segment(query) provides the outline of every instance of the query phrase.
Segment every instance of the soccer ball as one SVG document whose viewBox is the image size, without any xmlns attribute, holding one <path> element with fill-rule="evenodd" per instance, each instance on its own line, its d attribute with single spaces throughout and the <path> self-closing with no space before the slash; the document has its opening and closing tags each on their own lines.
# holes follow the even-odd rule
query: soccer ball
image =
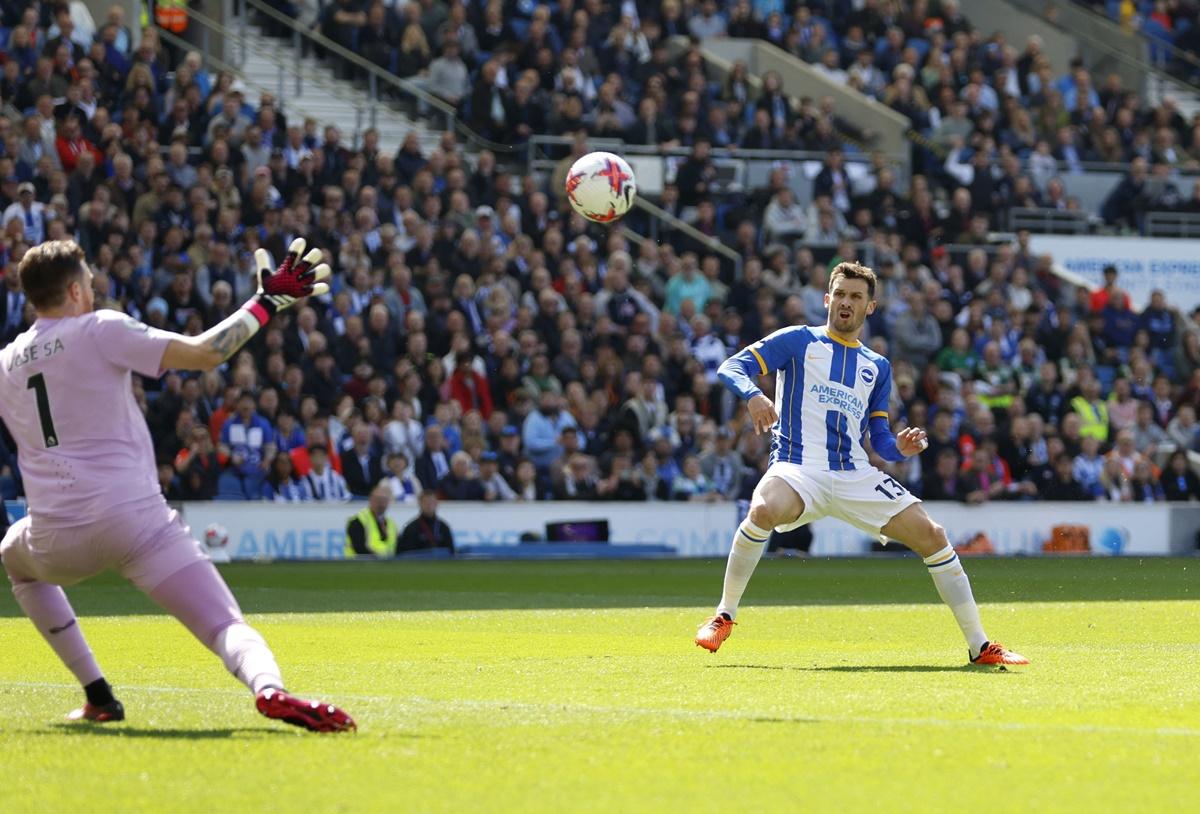
<svg viewBox="0 0 1200 814">
<path fill-rule="evenodd" d="M 218 523 L 212 523 L 206 527 L 204 534 L 204 541 L 206 546 L 211 549 L 217 549 L 224 548 L 228 543 L 228 531 L 224 526 Z"/>
<path fill-rule="evenodd" d="M 566 191 L 568 199 L 573 209 L 588 220 L 599 223 L 611 223 L 623 216 L 632 206 L 637 190 L 633 171 L 627 162 L 617 155 L 606 152 L 592 152 L 580 158 L 571 166 L 566 179 Z"/>
</svg>

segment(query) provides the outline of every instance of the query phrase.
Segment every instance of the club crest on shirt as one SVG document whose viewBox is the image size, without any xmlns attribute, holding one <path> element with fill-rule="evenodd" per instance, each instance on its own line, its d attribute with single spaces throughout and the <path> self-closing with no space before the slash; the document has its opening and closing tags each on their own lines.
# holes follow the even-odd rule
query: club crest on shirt
<svg viewBox="0 0 1200 814">
<path fill-rule="evenodd" d="M 874 382 L 876 377 L 876 372 L 873 368 L 865 366 L 859 369 L 859 374 L 864 383 L 871 386 Z"/>
</svg>

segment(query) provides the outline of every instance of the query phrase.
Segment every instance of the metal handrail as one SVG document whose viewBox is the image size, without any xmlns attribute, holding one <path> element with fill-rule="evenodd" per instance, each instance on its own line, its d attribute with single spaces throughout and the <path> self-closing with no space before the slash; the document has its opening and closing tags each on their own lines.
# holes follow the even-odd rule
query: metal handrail
<svg viewBox="0 0 1200 814">
<path fill-rule="evenodd" d="M 163 41 L 183 50 L 192 49 L 192 43 L 188 42 L 178 35 L 163 29 L 157 29 L 159 35 Z M 219 71 L 236 75 L 242 73 L 235 66 L 217 56 L 210 54 L 204 59 Z M 306 118 L 310 119 L 317 118 L 305 109 L 304 104 L 298 104 L 293 100 L 287 102 L 287 106 Z M 188 148 L 188 155 L 197 156 L 198 148 Z M 249 83 L 260 91 L 265 91 L 264 86 L 254 82 Z M 167 145 L 162 145 L 163 157 L 167 154 Z M 280 104 L 284 104 L 283 98 L 280 98 Z"/>
<path fill-rule="evenodd" d="M 378 104 L 377 82 L 381 81 L 418 99 L 423 103 L 440 111 L 446 118 L 448 127 L 462 134 L 478 148 L 504 153 L 514 153 L 517 147 L 492 141 L 474 131 L 458 117 L 458 111 L 453 105 L 421 88 L 410 81 L 397 76 L 367 60 L 360 55 L 318 32 L 306 29 L 294 19 L 256 0 L 240 0 L 244 5 L 241 19 L 245 25 L 246 8 L 251 8 L 282 24 L 297 35 L 346 60 L 368 75 L 372 98 Z M 195 9 L 187 8 L 187 14 L 192 15 Z"/>
<path fill-rule="evenodd" d="M 248 39 L 244 33 L 238 32 L 197 10 L 189 8 L 188 12 L 195 21 L 225 37 L 236 42 L 244 49 Z M 285 104 L 284 84 L 286 77 L 285 70 L 289 65 L 267 53 L 259 53 L 263 58 L 280 68 L 278 95 L 280 104 Z M 158 28 L 158 34 L 177 47 L 190 49 L 194 46 L 166 29 Z M 237 75 L 244 75 L 242 71 L 210 53 L 205 57 L 220 70 Z M 327 91 L 335 92 L 339 89 L 331 79 L 312 77 L 308 80 Z M 303 113 L 303 106 L 294 101 L 301 95 L 297 93 L 290 104 Z M 363 111 L 362 105 L 354 105 L 356 113 L 361 122 Z M 268 90 L 262 84 L 254 83 L 261 90 Z M 300 78 L 297 74 L 297 86 Z"/>
<path fill-rule="evenodd" d="M 1072 0 L 1072 6 L 1102 22 L 1128 32 L 1139 38 L 1150 47 L 1164 49 L 1174 58 L 1192 65 L 1195 69 L 1200 69 L 1200 57 L 1188 51 L 1179 48 L 1170 42 L 1152 37 L 1142 29 L 1137 27 L 1126 28 L 1106 14 L 1102 13 L 1086 4 L 1076 0 Z"/>
<path fill-rule="evenodd" d="M 1009 0 L 1016 6 L 1035 15 L 1044 22 L 1078 40 L 1085 42 L 1090 46 L 1123 63 L 1147 74 L 1152 74 L 1161 80 L 1179 83 L 1197 89 L 1196 85 L 1190 81 L 1173 76 L 1162 69 L 1139 57 L 1112 46 L 1080 29 L 1066 27 L 1061 23 L 1045 14 L 1045 0 Z M 1105 24 L 1121 28 L 1107 16 L 1085 9 Z M 1072 3 L 1073 8 L 1084 8 L 1078 4 Z"/>
<path fill-rule="evenodd" d="M 734 63 L 706 48 L 703 52 L 703 57 L 706 62 L 714 64 L 726 71 L 731 71 Z M 838 136 L 843 143 L 851 145 L 864 153 L 869 153 L 874 151 L 869 145 L 865 144 L 842 130 L 838 130 Z M 747 71 L 747 83 L 753 92 L 754 97 L 758 96 L 762 89 L 762 78 L 758 75 Z M 910 127 L 904 135 L 911 140 L 915 140 L 914 133 L 919 139 L 920 135 Z M 907 164 L 908 156 L 903 156 L 898 159 L 892 156 L 888 157 L 893 160 L 903 164 Z M 789 102 L 794 104 L 798 102 L 800 97 L 795 94 L 788 94 Z M 781 50 L 772 43 L 762 39 L 761 44 Z M 677 41 L 688 42 L 687 38 L 680 35 L 673 38 Z M 874 103 L 886 108 L 880 101 L 869 97 L 865 97 Z"/>
<path fill-rule="evenodd" d="M 719 147 L 714 146 L 711 150 L 712 157 L 767 161 L 780 160 L 804 161 L 809 160 L 822 160 L 829 154 L 825 152 L 805 150 L 772 150 Z M 691 153 L 690 148 L 682 146 L 662 148 L 656 145 L 628 144 L 623 139 L 609 137 L 602 139 L 589 139 L 589 145 L 609 149 L 619 150 L 626 154 L 637 155 L 687 156 Z M 566 136 L 542 135 L 531 136 L 528 145 L 531 149 L 538 144 L 558 146 L 571 146 L 575 139 Z M 844 156 L 847 162 L 865 163 L 869 161 L 871 153 L 851 153 Z M 898 159 L 897 157 L 884 154 L 889 159 Z"/>
<path fill-rule="evenodd" d="M 671 228 L 679 231 L 696 241 L 710 250 L 730 260 L 734 265 L 737 276 L 741 276 L 742 262 L 741 255 L 723 244 L 718 238 L 707 235 L 685 221 L 638 195 L 634 200 L 634 207 L 646 212 L 655 218 L 664 222 Z"/>
<path fill-rule="evenodd" d="M 1165 237 L 1188 238 L 1200 237 L 1200 213 L 1156 211 L 1148 211 L 1145 218 L 1145 235 L 1149 237 Z"/>
</svg>

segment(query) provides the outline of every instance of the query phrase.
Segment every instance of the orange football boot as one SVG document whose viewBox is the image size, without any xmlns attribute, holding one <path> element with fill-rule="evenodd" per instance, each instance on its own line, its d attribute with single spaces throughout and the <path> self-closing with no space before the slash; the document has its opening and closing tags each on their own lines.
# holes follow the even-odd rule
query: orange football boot
<svg viewBox="0 0 1200 814">
<path fill-rule="evenodd" d="M 1023 656 L 1008 649 L 998 642 L 987 642 L 977 656 L 969 660 L 972 665 L 996 666 L 1017 665 L 1027 665 L 1031 662 Z"/>
<path fill-rule="evenodd" d="M 701 626 L 696 635 L 695 644 L 711 652 L 716 652 L 732 632 L 732 628 L 736 623 L 728 615 L 719 613 L 710 618 Z"/>
</svg>

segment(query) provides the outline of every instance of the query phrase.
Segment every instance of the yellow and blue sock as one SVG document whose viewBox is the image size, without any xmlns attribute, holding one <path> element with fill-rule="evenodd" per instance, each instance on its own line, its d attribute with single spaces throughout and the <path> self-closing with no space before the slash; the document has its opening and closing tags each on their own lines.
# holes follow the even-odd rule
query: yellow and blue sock
<svg viewBox="0 0 1200 814">
<path fill-rule="evenodd" d="M 727 564 L 722 596 L 716 612 L 727 616 L 731 619 L 735 618 L 741 598 L 770 537 L 771 531 L 757 526 L 748 518 L 741 523 L 735 534 Z"/>
<path fill-rule="evenodd" d="M 939 595 L 952 611 L 968 643 L 971 657 L 975 658 L 988 640 L 982 626 L 978 608 L 974 599 L 969 580 L 954 549 L 948 546 L 924 559 Z"/>
</svg>

